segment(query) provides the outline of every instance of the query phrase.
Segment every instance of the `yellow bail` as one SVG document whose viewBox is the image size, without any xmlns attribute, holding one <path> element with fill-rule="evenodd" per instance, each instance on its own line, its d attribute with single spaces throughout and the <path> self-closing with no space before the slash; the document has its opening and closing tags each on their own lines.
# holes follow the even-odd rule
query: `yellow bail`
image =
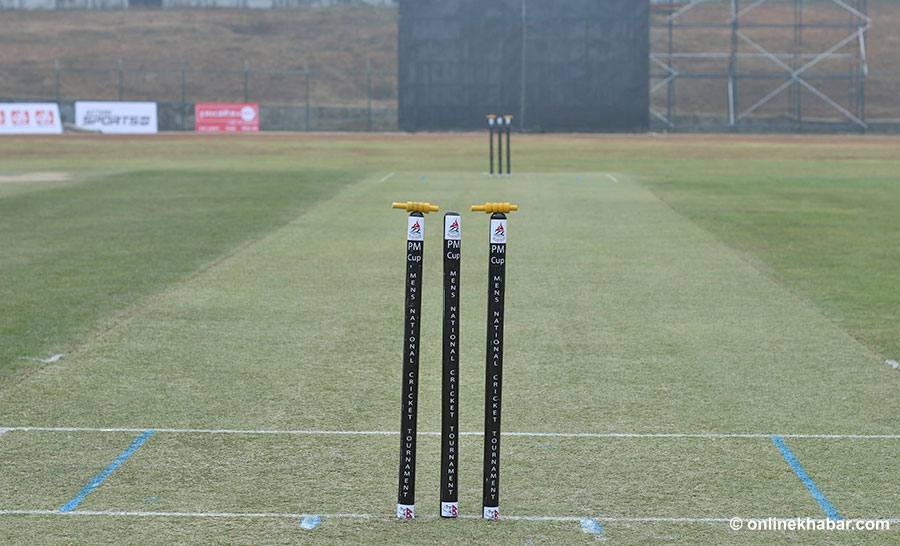
<svg viewBox="0 0 900 546">
<path fill-rule="evenodd" d="M 482 211 L 488 214 L 497 213 L 507 213 L 518 210 L 518 206 L 507 202 L 508 203 L 486 203 L 483 205 L 474 205 L 471 207 L 471 211 Z"/>
<path fill-rule="evenodd" d="M 395 202 L 391 204 L 393 209 L 404 209 L 408 212 L 420 212 L 422 213 L 437 212 L 439 208 L 437 205 L 432 205 L 426 202 L 411 202 L 401 203 Z"/>
</svg>

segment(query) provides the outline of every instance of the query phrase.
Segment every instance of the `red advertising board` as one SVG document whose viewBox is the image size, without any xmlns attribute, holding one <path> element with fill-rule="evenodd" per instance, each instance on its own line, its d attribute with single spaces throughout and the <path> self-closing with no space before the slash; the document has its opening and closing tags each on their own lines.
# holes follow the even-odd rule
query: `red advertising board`
<svg viewBox="0 0 900 546">
<path fill-rule="evenodd" d="M 259 132 L 259 103 L 196 103 L 195 108 L 195 124 L 196 132 Z"/>
</svg>

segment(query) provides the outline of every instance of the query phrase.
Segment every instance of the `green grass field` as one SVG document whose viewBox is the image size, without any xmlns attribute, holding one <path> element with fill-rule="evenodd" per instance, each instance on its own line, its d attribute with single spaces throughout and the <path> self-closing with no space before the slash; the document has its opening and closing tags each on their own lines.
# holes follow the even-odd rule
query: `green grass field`
<svg viewBox="0 0 900 546">
<path fill-rule="evenodd" d="M 182 135 L 124 139 L 93 136 L 0 139 L 0 535 L 5 543 L 415 543 L 594 544 L 897 543 L 900 527 L 900 373 L 889 364 L 900 359 L 900 215 L 900 140 L 891 138 L 682 136 L 514 135 L 514 177 L 500 180 L 486 177 L 486 135 L 284 135 L 225 138 Z M 439 519 L 439 436 L 440 418 L 440 215 L 426 217 L 416 521 L 395 519 L 406 219 L 390 202 L 424 200 L 463 213 L 460 505 L 464 520 Z M 510 201 L 521 206 L 509 219 L 500 522 L 480 521 L 488 218 L 467 208 L 486 201 Z M 825 518 L 828 502 L 843 519 L 891 519 L 891 531 L 732 531 L 729 518 Z M 809 490 L 772 437 L 780 436 L 814 485 Z M 87 494 L 83 488 L 119 457 L 120 466 Z M 300 525 L 304 516 L 322 517 L 313 530 Z"/>
</svg>

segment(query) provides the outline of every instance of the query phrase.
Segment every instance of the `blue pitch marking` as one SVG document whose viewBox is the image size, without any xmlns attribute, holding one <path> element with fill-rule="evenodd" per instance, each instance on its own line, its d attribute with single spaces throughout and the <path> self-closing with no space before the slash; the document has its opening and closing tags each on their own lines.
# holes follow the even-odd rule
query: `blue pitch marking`
<svg viewBox="0 0 900 546">
<path fill-rule="evenodd" d="M 128 448 L 124 451 L 108 466 L 101 472 L 95 476 L 79 491 L 77 495 L 59 509 L 59 511 L 64 513 L 72 511 L 83 501 L 85 497 L 95 489 L 108 477 L 154 433 L 154 430 L 147 430 L 132 442 Z"/>
<path fill-rule="evenodd" d="M 305 516 L 301 519 L 300 526 L 305 530 L 312 530 L 316 528 L 321 522 L 321 518 L 318 516 Z"/>
<path fill-rule="evenodd" d="M 593 519 L 587 518 L 582 518 L 580 522 L 583 532 L 593 534 L 602 534 L 604 531 L 602 526 L 598 522 Z"/>
<path fill-rule="evenodd" d="M 844 519 L 839 514 L 835 507 L 824 495 L 805 471 L 800 463 L 780 436 L 775 435 L 770 438 L 782 454 L 795 473 L 807 488 L 823 510 L 828 518 L 835 521 Z"/>
</svg>

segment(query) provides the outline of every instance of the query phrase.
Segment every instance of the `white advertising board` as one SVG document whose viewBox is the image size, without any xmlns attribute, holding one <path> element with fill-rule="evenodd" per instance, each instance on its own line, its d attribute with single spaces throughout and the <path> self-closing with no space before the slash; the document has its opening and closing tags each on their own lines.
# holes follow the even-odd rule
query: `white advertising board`
<svg viewBox="0 0 900 546">
<path fill-rule="evenodd" d="M 0 103 L 0 134 L 62 134 L 62 127 L 58 105 L 54 103 Z"/>
<path fill-rule="evenodd" d="M 108 134 L 154 134 L 158 132 L 157 104 L 153 102 L 111 102 L 77 101 L 75 105 L 76 125 L 82 129 L 97 131 Z"/>
</svg>

